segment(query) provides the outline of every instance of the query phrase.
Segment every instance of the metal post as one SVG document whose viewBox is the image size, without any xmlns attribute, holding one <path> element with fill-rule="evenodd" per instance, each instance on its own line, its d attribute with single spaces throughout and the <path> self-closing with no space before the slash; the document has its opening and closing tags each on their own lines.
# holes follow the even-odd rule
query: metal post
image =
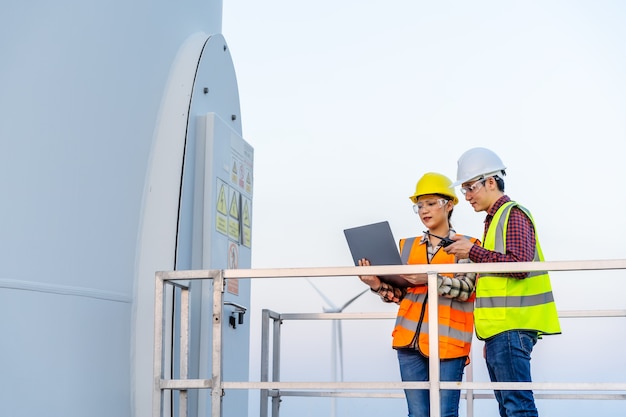
<svg viewBox="0 0 626 417">
<path fill-rule="evenodd" d="M 429 390 L 430 396 L 430 417 L 440 417 L 440 371 L 439 348 L 438 311 L 437 272 L 428 272 L 428 291 L 429 341 L 429 376 L 430 386 Z"/>
<path fill-rule="evenodd" d="M 260 382 L 269 382 L 269 325 L 270 315 L 268 309 L 263 309 L 262 312 L 261 347 L 261 363 Z M 268 413 L 268 401 L 269 391 L 266 389 L 260 389 L 260 417 L 267 417 Z"/>
<path fill-rule="evenodd" d="M 188 379 L 189 347 L 189 316 L 190 312 L 189 307 L 189 288 L 181 288 L 181 295 L 180 318 L 180 374 L 179 379 L 184 380 Z M 179 396 L 179 417 L 187 417 L 188 413 L 188 390 L 181 388 Z"/>
<path fill-rule="evenodd" d="M 279 316 L 278 318 L 274 319 L 273 328 L 273 348 L 272 381 L 276 382 L 280 381 L 280 348 L 281 330 L 282 320 Z M 278 395 L 272 397 L 272 417 L 279 417 L 280 407 L 280 391 L 278 391 Z"/>
<path fill-rule="evenodd" d="M 222 407 L 222 338 L 223 299 L 224 283 L 224 274 L 222 269 L 213 275 L 213 312 L 212 316 L 213 320 L 212 331 L 212 374 L 211 397 L 211 417 L 221 417 Z"/>
<path fill-rule="evenodd" d="M 162 413 L 162 393 L 160 385 L 162 374 L 162 360 L 163 338 L 163 290 L 164 282 L 159 272 L 157 272 L 155 282 L 155 294 L 154 317 L 154 336 L 153 367 L 153 392 L 152 399 L 153 409 L 152 413 L 153 417 L 160 417 Z"/>
<path fill-rule="evenodd" d="M 474 417 L 474 389 L 466 389 L 466 395 L 467 417 Z M 472 356 L 473 346 L 470 352 L 470 363 L 467 367 L 466 378 L 466 382 L 473 382 L 473 358 Z"/>
</svg>

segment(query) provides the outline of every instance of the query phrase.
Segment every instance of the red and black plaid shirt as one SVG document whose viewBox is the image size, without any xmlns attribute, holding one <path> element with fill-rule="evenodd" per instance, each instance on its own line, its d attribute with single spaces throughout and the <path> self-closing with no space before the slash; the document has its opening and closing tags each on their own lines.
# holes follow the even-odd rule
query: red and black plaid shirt
<svg viewBox="0 0 626 417">
<path fill-rule="evenodd" d="M 471 248 L 469 255 L 470 260 L 475 263 L 498 262 L 530 262 L 534 260 L 535 246 L 536 243 L 535 232 L 533 224 L 523 211 L 517 207 L 513 207 L 510 214 L 508 222 L 506 238 L 506 253 L 504 254 L 482 248 L 481 246 L 475 245 Z M 484 234 L 486 235 L 488 229 L 497 210 L 504 204 L 512 200 L 508 196 L 504 195 L 488 210 L 484 227 Z M 526 278 L 529 274 L 526 272 L 514 273 L 506 275 L 517 278 Z"/>
</svg>

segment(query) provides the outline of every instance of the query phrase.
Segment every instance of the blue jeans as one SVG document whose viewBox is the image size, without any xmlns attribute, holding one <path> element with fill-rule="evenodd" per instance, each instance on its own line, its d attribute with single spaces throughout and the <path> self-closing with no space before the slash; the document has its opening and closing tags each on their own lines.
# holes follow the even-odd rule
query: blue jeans
<svg viewBox="0 0 626 417">
<path fill-rule="evenodd" d="M 397 353 L 402 381 L 429 381 L 429 359 L 413 349 L 398 349 Z M 408 389 L 405 392 L 409 412 L 408 417 L 429 417 L 430 413 L 430 399 L 428 390 Z M 440 361 L 440 381 L 461 381 L 466 361 L 466 357 L 450 359 Z M 458 417 L 458 411 L 460 396 L 460 390 L 441 390 L 440 397 L 441 417 Z"/>
<path fill-rule="evenodd" d="M 530 367 L 531 353 L 537 340 L 537 332 L 531 331 L 506 331 L 490 338 L 485 341 L 485 351 L 487 368 L 492 382 L 531 382 L 531 371 Z M 499 407 L 499 413 L 501 417 L 534 417 L 539 416 L 534 401 L 533 391 L 528 390 L 494 390 Z"/>
</svg>

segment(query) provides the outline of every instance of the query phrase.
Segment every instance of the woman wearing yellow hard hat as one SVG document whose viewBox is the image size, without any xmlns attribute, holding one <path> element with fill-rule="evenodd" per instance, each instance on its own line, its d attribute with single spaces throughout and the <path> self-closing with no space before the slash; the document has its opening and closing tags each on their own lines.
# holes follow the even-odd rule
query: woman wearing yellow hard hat
<svg viewBox="0 0 626 417">
<path fill-rule="evenodd" d="M 361 280 L 365 283 L 385 301 L 400 304 L 393 334 L 392 346 L 397 352 L 402 381 L 429 381 L 429 351 L 428 332 L 429 322 L 427 302 L 427 274 L 415 274 L 402 276 L 413 285 L 405 288 L 394 287 L 377 276 L 360 276 Z M 404 264 L 455 263 L 456 259 L 442 250 L 456 233 L 450 221 L 454 206 L 459 202 L 450 179 L 439 173 L 430 172 L 423 175 L 416 184 L 415 192 L 409 197 L 422 223 L 428 229 L 420 236 L 403 239 L 399 242 L 401 256 Z M 473 333 L 473 310 L 475 273 L 458 274 L 440 274 L 438 278 L 439 310 L 438 327 L 439 331 L 440 377 L 442 381 L 461 381 L 465 365 L 469 362 L 469 355 Z M 410 417 L 430 417 L 429 390 L 406 389 L 405 393 Z M 458 417 L 460 390 L 441 390 L 441 417 Z M 363 258 L 358 265 L 369 266 L 370 262 Z M 476 238 L 469 238 L 476 243 L 481 244 Z"/>
</svg>

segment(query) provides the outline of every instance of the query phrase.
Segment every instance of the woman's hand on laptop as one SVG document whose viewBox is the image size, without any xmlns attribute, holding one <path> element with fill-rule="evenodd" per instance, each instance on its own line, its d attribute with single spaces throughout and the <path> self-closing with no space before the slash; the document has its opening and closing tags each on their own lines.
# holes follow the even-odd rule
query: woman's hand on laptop
<svg viewBox="0 0 626 417">
<path fill-rule="evenodd" d="M 391 303 L 400 303 L 405 293 L 403 289 L 393 287 L 389 284 L 382 281 L 378 276 L 372 275 L 362 275 L 358 277 L 365 283 L 370 286 L 370 290 L 378 294 L 384 302 Z M 357 261 L 359 266 L 372 266 L 368 259 L 363 258 Z"/>
<path fill-rule="evenodd" d="M 381 286 L 381 281 L 379 277 L 374 275 L 360 275 L 359 277 L 361 281 L 370 286 L 371 290 L 375 292 L 378 292 Z M 371 265 L 368 259 L 363 258 L 363 259 L 358 260 L 358 265 L 361 266 L 371 266 Z"/>
</svg>

